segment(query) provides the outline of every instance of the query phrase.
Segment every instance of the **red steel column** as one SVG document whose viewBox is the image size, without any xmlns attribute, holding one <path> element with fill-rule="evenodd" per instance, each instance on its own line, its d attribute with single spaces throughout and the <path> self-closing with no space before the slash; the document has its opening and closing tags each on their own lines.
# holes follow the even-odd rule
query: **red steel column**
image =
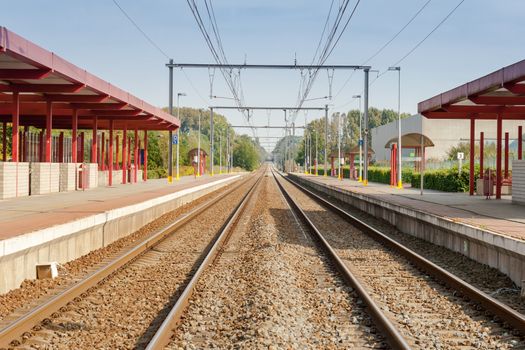
<svg viewBox="0 0 525 350">
<path fill-rule="evenodd" d="M 101 134 L 101 170 L 104 171 L 105 169 L 106 160 L 105 147 L 105 134 L 103 131 Z"/>
<path fill-rule="evenodd" d="M 116 135 L 115 138 L 116 139 L 115 143 L 116 147 L 115 156 L 115 169 L 118 170 L 119 170 L 119 144 L 119 135 Z"/>
<path fill-rule="evenodd" d="M 509 174 L 509 132 L 505 132 L 505 145 L 504 164 L 504 179 L 507 179 Z"/>
<path fill-rule="evenodd" d="M 469 194 L 472 195 L 474 194 L 474 190 L 475 186 L 474 181 L 475 181 L 474 177 L 474 173 L 475 151 L 475 118 L 471 116 L 470 123 L 470 149 L 469 176 Z"/>
<path fill-rule="evenodd" d="M 64 154 L 63 150 L 64 144 L 64 133 L 62 132 L 60 132 L 59 137 L 59 142 L 58 159 L 59 157 L 58 162 L 61 163 L 63 162 Z"/>
<path fill-rule="evenodd" d="M 484 132 L 480 132 L 480 178 L 483 178 L 484 174 Z"/>
<path fill-rule="evenodd" d="M 12 125 L 12 142 L 11 153 L 13 162 L 19 162 L 19 156 L 18 152 L 19 146 L 19 122 L 20 102 L 19 93 L 14 91 L 12 98 L 13 97 Z"/>
<path fill-rule="evenodd" d="M 71 145 L 72 145 L 71 150 L 71 154 L 72 160 L 71 158 L 72 163 L 77 163 L 77 157 L 78 153 L 77 140 L 78 119 L 78 110 L 74 108 L 72 118 L 72 141 Z"/>
<path fill-rule="evenodd" d="M 46 125 L 45 146 L 45 162 L 51 162 L 52 140 L 52 102 L 47 101 L 46 116 Z"/>
<path fill-rule="evenodd" d="M 127 152 L 127 126 L 125 122 L 124 126 L 122 140 L 122 183 L 126 185 L 127 179 L 127 158 L 126 160 Z"/>
<path fill-rule="evenodd" d="M 84 132 L 81 132 L 80 135 L 80 146 L 79 155 L 77 159 L 78 162 L 79 160 L 82 164 L 84 161 L 84 143 L 85 135 L 84 137 Z"/>
<path fill-rule="evenodd" d="M 44 143 L 44 130 L 41 130 L 39 134 L 39 149 L 38 160 L 39 162 L 43 162 L 44 160 L 44 148 L 45 150 Z"/>
<path fill-rule="evenodd" d="M 97 130 L 98 118 L 95 116 L 93 119 L 92 136 L 91 155 L 91 163 L 97 163 Z"/>
<path fill-rule="evenodd" d="M 3 145 L 2 152 L 2 158 L 5 163 L 7 160 L 7 122 L 3 122 L 2 137 L 2 147 Z"/>
<path fill-rule="evenodd" d="M 109 141 L 108 154 L 108 166 L 109 170 L 108 183 L 109 186 L 112 186 L 113 182 L 112 180 L 113 168 L 113 135 L 114 121 L 112 118 L 109 122 L 109 138 L 108 143 Z"/>
<path fill-rule="evenodd" d="M 131 137 L 128 137 L 128 156 L 127 160 L 128 162 L 127 166 L 128 172 L 130 175 L 129 181 L 130 185 L 132 183 L 131 174 L 131 141 Z"/>
<path fill-rule="evenodd" d="M 522 154 L 523 156 L 522 147 L 522 126 L 518 126 L 518 159 L 521 160 L 522 160 Z"/>
<path fill-rule="evenodd" d="M 135 139 L 134 144 L 134 180 L 135 184 L 137 182 L 137 178 L 139 162 L 139 147 L 138 130 L 139 129 L 135 128 L 134 135 Z"/>
<path fill-rule="evenodd" d="M 148 145 L 148 135 L 147 130 L 144 130 L 144 157 L 143 176 L 143 181 L 147 181 L 147 167 L 148 153 L 147 149 Z"/>
<path fill-rule="evenodd" d="M 496 160 L 496 199 L 501 199 L 501 179 L 502 181 L 501 174 L 502 176 L 501 170 L 502 152 L 501 148 L 502 146 L 502 118 L 501 114 L 498 114 L 497 121 L 497 125 Z"/>
</svg>

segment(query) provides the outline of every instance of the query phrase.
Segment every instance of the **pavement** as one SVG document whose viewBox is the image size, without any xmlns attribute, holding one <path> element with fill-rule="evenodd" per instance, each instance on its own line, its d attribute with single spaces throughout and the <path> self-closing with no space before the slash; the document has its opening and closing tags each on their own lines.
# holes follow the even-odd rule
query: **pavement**
<svg viewBox="0 0 525 350">
<path fill-rule="evenodd" d="M 430 190 L 425 190 L 421 196 L 419 189 L 408 188 L 398 189 L 385 184 L 371 183 L 365 186 L 355 180 L 345 179 L 341 180 L 331 177 L 308 175 L 296 173 L 295 175 L 303 176 L 313 181 L 341 188 L 348 191 L 365 195 L 386 202 L 446 218 L 453 221 L 473 226 L 515 238 L 525 240 L 525 206 L 512 203 L 511 196 L 503 196 L 501 200 L 487 199 L 483 196 L 471 196 L 467 193 L 453 193 Z"/>
<path fill-rule="evenodd" d="M 182 177 L 179 181 L 174 180 L 172 184 L 168 184 L 166 179 L 154 179 L 133 184 L 121 184 L 110 187 L 99 187 L 91 190 L 83 191 L 62 192 L 44 195 L 36 195 L 11 199 L 0 200 L 0 241 L 11 237 L 65 223 L 118 208 L 138 203 L 189 188 L 232 176 L 227 174 L 213 176 L 205 175 L 198 178 L 191 176 Z"/>
</svg>

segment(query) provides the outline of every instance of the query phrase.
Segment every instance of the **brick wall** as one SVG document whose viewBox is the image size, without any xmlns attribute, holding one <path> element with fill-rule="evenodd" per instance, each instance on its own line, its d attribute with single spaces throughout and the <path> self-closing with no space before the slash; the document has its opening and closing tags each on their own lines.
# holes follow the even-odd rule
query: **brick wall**
<svg viewBox="0 0 525 350">
<path fill-rule="evenodd" d="M 29 195 L 29 163 L 25 163 L 21 162 L 17 163 L 7 162 L 0 162 L 0 199 L 4 199 Z"/>
</svg>

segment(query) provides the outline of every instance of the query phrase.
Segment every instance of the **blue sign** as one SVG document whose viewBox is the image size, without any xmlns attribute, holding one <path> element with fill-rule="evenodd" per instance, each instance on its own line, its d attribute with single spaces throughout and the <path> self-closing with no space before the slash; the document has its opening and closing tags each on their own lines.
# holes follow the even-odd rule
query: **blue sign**
<svg viewBox="0 0 525 350">
<path fill-rule="evenodd" d="M 175 133 L 175 135 L 172 135 L 172 143 L 173 145 L 177 145 L 178 143 L 178 137 Z"/>
<path fill-rule="evenodd" d="M 358 145 L 361 146 L 363 145 L 363 141 L 361 138 L 358 142 Z"/>
</svg>

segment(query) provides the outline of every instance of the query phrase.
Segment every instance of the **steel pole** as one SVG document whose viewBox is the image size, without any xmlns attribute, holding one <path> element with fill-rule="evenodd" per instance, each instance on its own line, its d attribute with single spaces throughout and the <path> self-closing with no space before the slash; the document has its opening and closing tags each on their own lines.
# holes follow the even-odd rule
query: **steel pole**
<svg viewBox="0 0 525 350">
<path fill-rule="evenodd" d="M 176 155 L 176 180 L 180 179 L 179 167 L 180 157 L 179 151 L 180 137 L 180 127 L 178 127 L 176 133 L 177 131 L 177 136 Z M 179 102 L 180 98 L 180 94 L 177 94 L 177 118 L 180 124 L 180 106 Z"/>
<path fill-rule="evenodd" d="M 323 176 L 327 176 L 327 161 L 328 155 L 327 151 L 328 147 L 328 105 L 325 105 L 325 140 L 324 159 L 324 165 Z"/>
<path fill-rule="evenodd" d="M 338 179 L 342 181 L 341 170 L 341 125 L 341 113 L 339 113 L 338 116 L 337 130 L 338 148 Z"/>
<path fill-rule="evenodd" d="M 369 133 L 368 127 L 369 123 L 368 118 L 369 92 L 369 68 L 365 68 L 364 71 L 364 118 L 363 116 L 364 122 L 364 164 L 363 185 L 366 186 L 368 185 L 368 156 L 369 158 L 368 151 L 368 131 Z"/>
<path fill-rule="evenodd" d="M 210 171 L 211 176 L 214 176 L 214 121 L 213 108 L 210 108 L 210 161 L 211 173 Z"/>
<path fill-rule="evenodd" d="M 222 133 L 219 133 L 219 174 L 222 174 Z"/>
<path fill-rule="evenodd" d="M 169 130 L 168 151 L 168 184 L 173 182 L 172 174 L 173 170 L 172 162 L 173 154 L 173 146 L 172 144 L 173 134 L 172 130 Z M 169 114 L 173 116 L 173 67 L 172 65 L 174 60 L 170 59 L 169 72 Z"/>
<path fill-rule="evenodd" d="M 315 176 L 318 176 L 318 134 L 316 130 L 315 137 L 315 171 Z"/>
<path fill-rule="evenodd" d="M 362 128 L 362 117 L 363 117 L 361 109 L 361 96 L 359 96 L 359 175 L 358 182 L 362 182 L 363 178 L 363 147 Z"/>
<path fill-rule="evenodd" d="M 401 67 L 399 67 L 398 72 L 398 181 L 397 186 L 398 190 L 403 188 L 402 181 L 402 143 L 401 120 L 400 110 L 401 96 Z"/>
<path fill-rule="evenodd" d="M 199 111 L 198 126 L 198 152 L 197 177 L 200 177 L 201 175 L 201 117 L 202 111 Z"/>
</svg>

